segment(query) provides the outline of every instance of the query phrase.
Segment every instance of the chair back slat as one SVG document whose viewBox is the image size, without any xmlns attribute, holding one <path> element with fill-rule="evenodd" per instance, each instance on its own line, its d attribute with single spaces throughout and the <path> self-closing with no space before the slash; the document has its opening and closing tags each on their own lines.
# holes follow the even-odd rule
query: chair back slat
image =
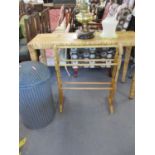
<svg viewBox="0 0 155 155">
<path fill-rule="evenodd" d="M 19 4 L 19 20 L 20 20 L 22 16 L 26 14 L 26 7 L 24 1 L 20 1 Z"/>
<path fill-rule="evenodd" d="M 40 18 L 42 26 L 42 33 L 46 33 L 51 32 L 50 25 L 49 11 L 49 8 L 47 8 L 41 12 L 41 17 Z"/>
<path fill-rule="evenodd" d="M 26 18 L 24 22 L 25 22 L 25 23 L 26 37 L 28 43 L 32 38 L 32 34 L 31 25 L 31 21 L 30 16 L 27 20 Z"/>
<path fill-rule="evenodd" d="M 42 33 L 42 30 L 40 16 L 38 12 L 32 15 L 32 22 L 34 23 L 32 23 L 34 28 L 35 34 Z"/>
<path fill-rule="evenodd" d="M 30 18 L 26 19 L 25 20 L 25 28 L 26 32 L 27 42 L 28 42 L 33 39 L 36 35 L 42 32 L 40 18 L 39 13 L 36 13 L 34 14 L 28 17 Z"/>
</svg>

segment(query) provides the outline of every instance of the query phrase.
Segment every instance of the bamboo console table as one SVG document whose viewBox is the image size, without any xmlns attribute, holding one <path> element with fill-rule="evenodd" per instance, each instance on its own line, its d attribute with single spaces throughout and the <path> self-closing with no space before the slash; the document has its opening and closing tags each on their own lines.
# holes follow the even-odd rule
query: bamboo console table
<svg viewBox="0 0 155 155">
<path fill-rule="evenodd" d="M 131 49 L 132 46 L 134 46 L 135 39 L 134 37 L 135 33 L 133 32 L 117 32 L 117 38 L 101 38 L 98 31 L 93 39 L 86 40 L 82 40 L 76 39 L 76 34 L 74 33 L 63 33 L 39 34 L 33 39 L 28 43 L 28 47 L 32 61 L 38 61 L 36 49 L 40 49 L 42 50 L 42 54 L 44 54 L 44 63 L 46 64 L 45 52 L 43 51 L 46 49 L 53 49 L 54 53 L 55 68 L 56 72 L 58 88 L 59 98 L 59 109 L 61 113 L 63 110 L 63 90 L 109 90 L 109 95 L 108 100 L 110 113 L 114 113 L 114 109 L 113 102 L 117 85 L 117 81 L 121 64 L 122 57 L 123 51 L 123 47 L 127 47 L 127 51 Z M 92 47 L 96 48 L 107 47 L 115 47 L 116 49 L 116 53 L 114 59 L 102 59 L 80 60 L 76 60 L 81 62 L 86 61 L 93 61 L 98 62 L 96 61 L 100 62 L 94 65 L 99 66 L 104 65 L 105 67 L 111 65 L 109 66 L 113 66 L 113 69 L 112 78 L 111 82 L 62 82 L 60 70 L 59 57 L 59 49 L 68 48 L 89 48 Z M 73 85 L 71 84 L 84 85 L 88 84 L 93 85 L 105 85 L 105 87 L 66 87 L 62 85 L 64 84 Z M 76 66 L 88 66 L 88 64 L 76 64 Z M 67 64 L 65 65 L 60 65 L 63 66 L 72 66 L 75 64 Z M 66 62 L 70 62 L 73 60 L 66 60 Z"/>
</svg>

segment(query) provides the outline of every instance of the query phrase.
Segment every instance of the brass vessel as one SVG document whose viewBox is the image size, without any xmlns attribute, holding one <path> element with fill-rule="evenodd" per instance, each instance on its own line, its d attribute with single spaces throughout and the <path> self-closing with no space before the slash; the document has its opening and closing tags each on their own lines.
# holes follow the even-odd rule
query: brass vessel
<svg viewBox="0 0 155 155">
<path fill-rule="evenodd" d="M 93 33 L 95 32 L 90 32 L 88 28 L 88 23 L 94 19 L 94 15 L 93 17 L 92 13 L 89 12 L 88 3 L 84 0 L 80 0 L 77 5 L 77 6 L 80 11 L 81 12 L 77 14 L 76 17 L 77 21 L 83 25 L 83 27 L 82 31 L 80 31 L 78 35 L 81 36 L 81 35 L 85 35 L 86 37 L 86 39 L 93 38 Z"/>
</svg>

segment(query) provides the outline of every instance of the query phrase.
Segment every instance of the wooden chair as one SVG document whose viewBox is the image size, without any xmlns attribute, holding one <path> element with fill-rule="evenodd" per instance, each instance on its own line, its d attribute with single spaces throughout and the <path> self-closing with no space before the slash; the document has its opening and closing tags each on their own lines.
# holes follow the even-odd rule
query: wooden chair
<svg viewBox="0 0 155 155">
<path fill-rule="evenodd" d="M 31 41 L 37 34 L 41 33 L 45 33 L 49 32 L 48 29 L 49 31 L 49 26 L 48 28 L 47 24 L 49 21 L 49 19 L 47 17 L 48 9 L 47 9 L 43 11 L 41 15 L 42 15 L 41 18 L 38 12 L 34 13 L 35 14 L 30 15 L 28 19 L 25 19 L 25 23 L 26 35 L 27 42 Z M 38 59 L 39 61 L 39 56 L 40 54 L 43 55 L 44 58 L 44 51 L 43 53 L 40 49 L 38 52 Z"/>
<path fill-rule="evenodd" d="M 41 33 L 41 25 L 40 20 L 39 13 L 36 13 L 34 14 L 28 17 L 30 18 L 26 19 L 25 18 L 25 23 L 26 37 L 27 43 L 33 39 L 37 34 Z M 38 52 L 38 59 L 39 61 L 39 56 L 40 54 L 38 50 Z"/>
<path fill-rule="evenodd" d="M 28 19 L 25 19 L 25 26 L 26 32 L 27 42 L 28 42 L 34 38 L 37 34 L 42 33 L 42 29 L 41 24 L 39 13 L 35 13 L 32 15 L 30 15 Z"/>
</svg>

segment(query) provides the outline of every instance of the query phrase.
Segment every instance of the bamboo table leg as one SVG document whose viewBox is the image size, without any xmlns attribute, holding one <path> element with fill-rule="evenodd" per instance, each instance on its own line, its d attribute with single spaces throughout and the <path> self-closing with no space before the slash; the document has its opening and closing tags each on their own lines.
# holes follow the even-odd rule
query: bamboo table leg
<svg viewBox="0 0 155 155">
<path fill-rule="evenodd" d="M 110 113 L 113 113 L 114 111 L 114 107 L 113 102 L 115 94 L 116 85 L 115 80 L 115 75 L 117 70 L 117 66 L 113 66 L 112 73 L 112 90 L 110 90 L 108 100 L 109 105 L 109 109 Z M 116 54 L 115 56 L 115 61 L 116 59 Z"/>
<path fill-rule="evenodd" d="M 110 90 L 108 99 L 109 109 L 109 110 L 111 114 L 114 113 L 114 107 L 113 103 L 115 94 L 115 89 L 116 91 L 115 87 L 115 83 L 113 81 L 112 85 L 113 89 L 111 90 Z"/>
<path fill-rule="evenodd" d="M 133 73 L 133 76 L 131 82 L 130 88 L 129 99 L 133 99 L 135 95 L 135 73 Z"/>
<path fill-rule="evenodd" d="M 126 47 L 125 56 L 124 64 L 123 69 L 122 78 L 122 82 L 125 82 L 126 78 L 127 70 L 128 70 L 128 66 L 130 58 L 132 47 Z"/>
<path fill-rule="evenodd" d="M 118 63 L 118 65 L 113 67 L 112 78 L 112 88 L 114 89 L 110 90 L 110 91 L 108 99 L 109 105 L 109 109 L 110 113 L 113 113 L 114 111 L 114 107 L 113 103 L 115 95 L 115 94 L 117 87 L 117 82 L 120 68 L 121 64 L 122 58 L 123 49 L 121 45 L 120 44 L 119 48 L 116 48 L 116 52 L 115 56 L 114 60 L 115 59 L 114 61 Z"/>
<path fill-rule="evenodd" d="M 60 69 L 59 61 L 59 57 L 58 48 L 54 47 L 54 54 L 55 68 L 57 80 L 58 88 L 59 102 L 59 111 L 62 112 L 63 112 L 63 94 L 62 83 Z"/>
<path fill-rule="evenodd" d="M 29 45 L 28 44 L 28 48 L 30 55 L 32 61 L 38 61 L 37 51 L 34 49 Z"/>
</svg>

